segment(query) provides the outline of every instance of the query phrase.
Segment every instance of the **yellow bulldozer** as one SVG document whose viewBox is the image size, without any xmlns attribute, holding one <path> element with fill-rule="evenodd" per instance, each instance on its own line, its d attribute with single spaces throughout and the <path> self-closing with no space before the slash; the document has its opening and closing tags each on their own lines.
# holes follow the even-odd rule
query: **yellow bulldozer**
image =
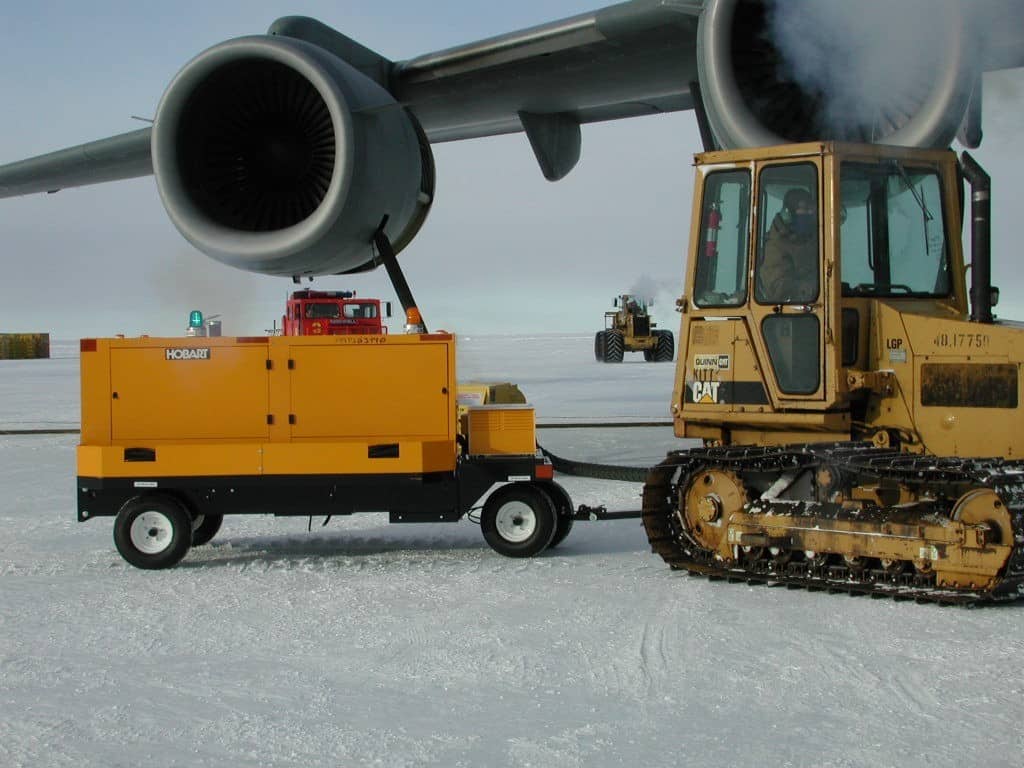
<svg viewBox="0 0 1024 768">
<path fill-rule="evenodd" d="M 623 293 L 612 301 L 616 310 L 605 313 L 605 328 L 595 334 L 595 357 L 598 362 L 618 363 L 623 361 L 625 352 L 642 352 L 647 362 L 672 362 L 674 355 L 674 338 L 671 331 L 656 329 L 656 323 L 652 322 L 648 310 L 652 303 L 638 296 Z"/>
<path fill-rule="evenodd" d="M 674 452 L 646 476 L 642 515 L 652 549 L 673 567 L 714 577 L 954 603 L 1016 598 L 1024 592 L 1024 420 L 1021 408 L 1021 365 L 1024 360 L 1024 328 L 993 318 L 998 292 L 990 281 L 988 176 L 967 153 L 834 142 L 699 153 L 685 294 L 676 302 L 683 319 L 671 410 L 677 437 L 701 439 L 704 447 Z M 971 227 L 970 289 L 961 241 L 964 223 Z"/>
</svg>

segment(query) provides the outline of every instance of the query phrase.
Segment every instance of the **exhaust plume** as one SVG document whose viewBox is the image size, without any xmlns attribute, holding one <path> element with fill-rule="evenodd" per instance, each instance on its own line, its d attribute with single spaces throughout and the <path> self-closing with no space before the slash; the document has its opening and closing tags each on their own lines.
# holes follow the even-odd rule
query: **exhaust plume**
<svg viewBox="0 0 1024 768">
<path fill-rule="evenodd" d="M 955 53 L 952 48 L 966 46 L 968 56 L 975 50 L 975 32 L 959 37 L 969 16 L 961 14 L 960 5 L 953 0 L 769 0 L 767 34 L 779 51 L 778 75 L 796 85 L 819 107 L 818 136 L 843 140 L 872 140 L 897 130 L 913 116 L 925 100 L 944 59 Z M 971 61 L 968 66 L 975 70 L 978 63 Z M 859 127 L 853 136 L 851 126 Z"/>
<path fill-rule="evenodd" d="M 628 290 L 628 294 L 643 299 L 647 304 L 655 300 L 662 287 L 652 278 L 646 275 L 642 275 L 636 279 Z"/>
</svg>

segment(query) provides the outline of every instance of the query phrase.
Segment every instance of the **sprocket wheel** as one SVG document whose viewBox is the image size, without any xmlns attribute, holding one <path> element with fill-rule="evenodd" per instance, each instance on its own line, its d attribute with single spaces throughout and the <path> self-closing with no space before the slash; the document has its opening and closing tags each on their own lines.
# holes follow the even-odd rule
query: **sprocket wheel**
<svg viewBox="0 0 1024 768">
<path fill-rule="evenodd" d="M 695 473 L 680 496 L 680 504 L 675 513 L 687 536 L 702 548 L 726 556 L 730 549 L 727 540 L 728 523 L 732 514 L 742 510 L 748 501 L 748 495 L 740 477 L 732 471 L 714 468 L 700 470 Z"/>
<path fill-rule="evenodd" d="M 967 525 L 977 525 L 986 528 L 986 541 L 991 544 L 1011 544 L 1014 540 L 1013 527 L 1008 510 L 994 490 L 986 488 L 976 488 L 966 493 L 955 503 L 951 518 Z"/>
</svg>

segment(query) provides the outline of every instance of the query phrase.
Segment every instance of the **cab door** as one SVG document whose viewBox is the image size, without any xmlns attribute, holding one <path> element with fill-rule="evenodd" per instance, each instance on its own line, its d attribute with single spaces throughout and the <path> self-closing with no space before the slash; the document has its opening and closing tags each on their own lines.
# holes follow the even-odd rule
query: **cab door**
<svg viewBox="0 0 1024 768">
<path fill-rule="evenodd" d="M 753 175 L 749 166 L 724 166 L 708 169 L 700 189 L 700 229 L 690 268 L 691 274 L 688 284 L 692 286 L 692 308 L 683 315 L 674 400 L 678 412 L 689 420 L 700 420 L 735 411 L 738 401 L 734 381 L 736 345 L 748 296 L 751 191 Z"/>
<path fill-rule="evenodd" d="M 815 157 L 793 162 L 760 165 L 757 176 L 753 297 L 751 308 L 754 342 L 760 357 L 769 362 L 767 378 L 773 401 L 787 407 L 800 407 L 801 403 L 820 403 L 825 397 L 824 374 L 827 293 L 822 250 L 822 173 L 820 158 Z"/>
</svg>

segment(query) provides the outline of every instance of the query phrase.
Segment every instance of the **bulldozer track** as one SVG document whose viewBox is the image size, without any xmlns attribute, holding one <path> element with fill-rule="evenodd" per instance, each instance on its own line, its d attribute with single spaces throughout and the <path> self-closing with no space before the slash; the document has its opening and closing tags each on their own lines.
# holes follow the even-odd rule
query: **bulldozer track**
<svg viewBox="0 0 1024 768">
<path fill-rule="evenodd" d="M 953 605 L 974 605 L 1018 599 L 1024 591 L 1024 462 L 995 459 L 965 459 L 912 456 L 859 444 L 838 444 L 830 446 L 801 446 L 785 448 L 703 449 L 674 453 L 651 470 L 644 489 L 642 518 L 652 548 L 671 568 L 714 579 L 824 591 Z M 961 488 L 965 486 L 993 490 L 1011 514 L 1014 546 L 995 587 L 989 591 L 937 587 L 934 573 L 912 571 L 895 573 L 880 567 L 851 568 L 836 558 L 815 562 L 804 560 L 780 562 L 766 549 L 746 560 L 741 557 L 727 563 L 699 544 L 676 515 L 680 494 L 694 474 L 712 467 L 733 472 L 779 472 L 792 467 L 810 468 L 825 465 L 854 481 L 900 484 L 908 488 Z M 778 505 L 757 497 L 745 505 L 745 511 L 772 514 Z M 803 503 L 809 520 L 828 513 L 828 507 L 809 500 Z M 890 511 L 882 507 L 874 512 L 879 521 Z M 791 501 L 785 514 L 793 514 Z"/>
</svg>

